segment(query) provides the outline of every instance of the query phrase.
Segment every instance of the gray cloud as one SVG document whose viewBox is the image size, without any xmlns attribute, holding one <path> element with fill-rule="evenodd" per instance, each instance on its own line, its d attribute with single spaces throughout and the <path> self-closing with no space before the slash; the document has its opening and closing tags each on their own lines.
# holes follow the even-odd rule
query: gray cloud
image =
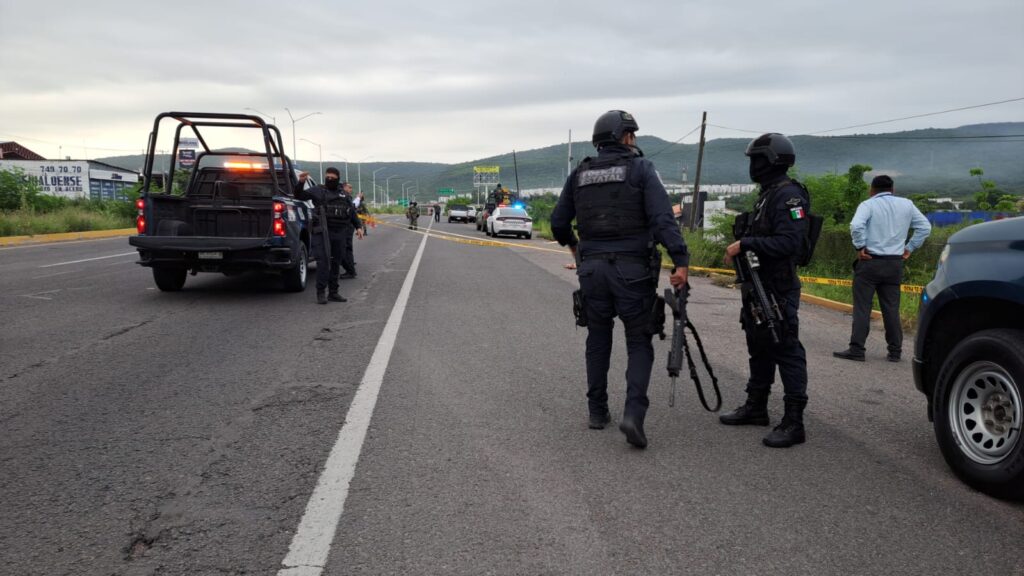
<svg viewBox="0 0 1024 576">
<path fill-rule="evenodd" d="M 275 116 L 289 140 L 292 133 L 285 106 L 299 115 L 318 110 L 325 114 L 298 123 L 299 136 L 324 144 L 325 153 L 384 159 L 458 161 L 563 141 L 568 128 L 584 140 L 594 118 L 608 108 L 628 108 L 638 116 L 643 132 L 674 140 L 691 129 L 707 109 L 713 123 L 742 129 L 805 132 L 1023 96 L 1024 5 L 1016 0 L 909 2 L 870 0 L 857 3 L 793 0 L 768 3 L 738 0 L 713 4 L 659 0 L 632 3 L 596 2 L 367 2 L 351 5 L 322 2 L 177 2 L 171 5 L 108 1 L 76 3 L 0 1 L 0 111 L 0 139 L 14 135 L 37 139 L 42 154 L 57 155 L 46 142 L 130 150 L 141 149 L 154 114 L 168 109 L 240 112 L 248 106 Z M 1003 120 L 1024 120 L 1024 102 L 878 127 L 880 131 Z M 299 156 L 312 157 L 316 150 L 304 144 Z M 712 128 L 712 137 L 741 135 Z"/>
</svg>

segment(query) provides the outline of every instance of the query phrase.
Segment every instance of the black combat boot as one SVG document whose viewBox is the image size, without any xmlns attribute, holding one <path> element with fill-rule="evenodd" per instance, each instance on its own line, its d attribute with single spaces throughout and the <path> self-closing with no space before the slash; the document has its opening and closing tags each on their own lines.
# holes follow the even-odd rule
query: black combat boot
<svg viewBox="0 0 1024 576">
<path fill-rule="evenodd" d="M 603 429 L 610 423 L 611 419 L 609 411 L 605 409 L 604 413 L 591 413 L 589 417 L 589 421 L 588 428 L 598 430 Z"/>
<path fill-rule="evenodd" d="M 744 404 L 730 412 L 720 415 L 720 422 L 727 425 L 750 425 L 767 426 L 770 422 L 767 410 L 767 396 L 755 396 L 748 393 L 748 398 Z"/>
<path fill-rule="evenodd" d="M 317 304 L 327 304 L 328 302 L 327 295 L 325 290 L 317 289 Z"/>
<path fill-rule="evenodd" d="M 775 448 L 785 448 L 790 447 L 796 444 L 804 443 L 806 439 L 802 418 L 803 408 L 798 406 L 787 405 L 783 419 L 763 440 L 764 445 Z"/>
<path fill-rule="evenodd" d="M 623 417 L 619 427 L 620 431 L 625 435 L 628 443 L 640 449 L 646 448 L 648 442 L 644 433 L 643 426 L 643 418 L 626 413 Z"/>
<path fill-rule="evenodd" d="M 347 302 L 347 299 L 343 297 L 336 291 L 328 293 L 327 299 L 334 302 Z"/>
</svg>

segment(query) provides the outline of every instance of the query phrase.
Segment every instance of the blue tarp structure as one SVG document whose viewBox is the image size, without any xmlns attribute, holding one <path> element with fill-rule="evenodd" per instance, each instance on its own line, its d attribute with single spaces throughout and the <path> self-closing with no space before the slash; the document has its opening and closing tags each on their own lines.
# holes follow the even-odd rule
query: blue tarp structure
<svg viewBox="0 0 1024 576">
<path fill-rule="evenodd" d="M 937 227 L 955 225 L 961 224 L 966 222 L 983 221 L 988 221 L 1018 216 L 1014 213 L 983 211 L 960 212 L 950 211 L 944 211 L 940 212 L 933 212 L 925 215 L 932 225 Z"/>
</svg>

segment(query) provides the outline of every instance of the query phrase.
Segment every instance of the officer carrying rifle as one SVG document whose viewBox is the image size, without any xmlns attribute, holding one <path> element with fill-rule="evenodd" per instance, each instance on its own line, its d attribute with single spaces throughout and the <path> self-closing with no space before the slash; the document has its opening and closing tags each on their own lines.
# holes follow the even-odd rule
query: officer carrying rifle
<svg viewBox="0 0 1024 576">
<path fill-rule="evenodd" d="M 296 197 L 301 200 L 311 200 L 314 205 L 311 242 L 313 254 L 317 262 L 317 274 L 316 278 L 317 300 L 318 304 L 326 304 L 330 301 L 343 302 L 348 300 L 339 294 L 339 273 L 346 255 L 349 226 L 354 227 L 357 236 L 362 239 L 363 233 L 358 216 L 349 196 L 342 193 L 340 185 L 340 173 L 335 167 L 330 167 L 326 170 L 324 184 L 304 191 L 303 184 L 309 177 L 307 172 L 300 173 Z"/>
<path fill-rule="evenodd" d="M 589 425 L 590 429 L 603 429 L 610 421 L 607 388 L 615 315 L 624 323 L 628 356 L 626 401 L 620 428 L 629 444 L 641 449 L 648 445 L 643 426 L 649 402 L 647 394 L 654 358 L 652 336 L 662 331 L 652 320 L 658 304 L 663 319 L 665 305 L 656 298 L 657 281 L 661 266 L 655 240 L 665 246 L 675 266 L 670 281 L 674 287 L 683 287 L 687 280 L 688 250 L 673 217 L 669 199 L 655 168 L 636 145 L 637 124 L 633 115 L 616 109 L 600 116 L 595 123 L 592 141 L 598 152 L 597 158 L 586 158 L 568 177 L 551 218 L 553 236 L 563 246 L 567 245 L 579 264 L 577 268 L 581 289 L 574 297 L 574 308 L 578 315 L 577 325 L 587 326 L 586 359 L 588 391 Z M 571 224 L 575 218 L 579 235 L 578 241 Z"/>
<path fill-rule="evenodd" d="M 807 375 L 806 352 L 799 339 L 798 318 L 801 285 L 796 271 L 797 265 L 805 265 L 809 259 L 820 227 L 820 219 L 811 216 L 809 194 L 804 186 L 787 176 L 787 169 L 795 164 L 796 157 L 792 142 L 782 134 L 768 133 L 750 142 L 745 153 L 750 159 L 750 178 L 761 186 L 754 210 L 738 215 L 733 229 L 736 241 L 728 246 L 725 257 L 726 265 L 735 265 L 742 292 L 741 324 L 745 332 L 749 358 L 750 375 L 746 387 L 747 401 L 735 410 L 720 416 L 722 424 L 767 426 L 769 422 L 767 404 L 777 366 L 783 383 L 785 412 L 781 421 L 762 441 L 768 447 L 786 447 L 805 442 L 803 412 L 807 402 Z"/>
</svg>

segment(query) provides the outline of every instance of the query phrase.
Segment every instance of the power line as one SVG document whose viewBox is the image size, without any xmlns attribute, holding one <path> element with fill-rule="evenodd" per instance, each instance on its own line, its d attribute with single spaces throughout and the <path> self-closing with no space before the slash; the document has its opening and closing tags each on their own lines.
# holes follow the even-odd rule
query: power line
<svg viewBox="0 0 1024 576">
<path fill-rule="evenodd" d="M 807 133 L 802 135 L 815 135 L 844 130 L 870 126 L 938 115 L 954 112 L 980 108 L 1020 101 L 1024 101 L 1024 96 L 1016 98 L 993 102 L 962 107 L 939 111 L 913 115 L 899 118 L 878 121 L 855 125 Z"/>
<path fill-rule="evenodd" d="M 696 127 L 685 135 L 654 153 L 646 156 L 648 158 L 652 158 L 665 151 L 677 144 L 700 129 L 701 125 L 699 123 Z"/>
</svg>

